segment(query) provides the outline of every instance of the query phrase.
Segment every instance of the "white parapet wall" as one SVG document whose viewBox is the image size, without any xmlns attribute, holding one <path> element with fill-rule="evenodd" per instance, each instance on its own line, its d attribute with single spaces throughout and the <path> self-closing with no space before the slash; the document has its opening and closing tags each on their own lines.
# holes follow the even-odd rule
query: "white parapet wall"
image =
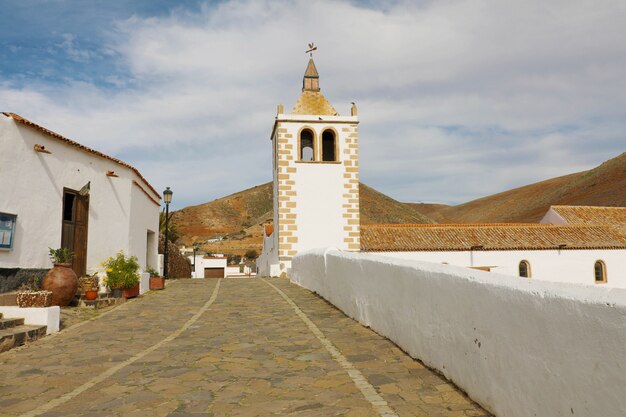
<svg viewBox="0 0 626 417">
<path fill-rule="evenodd" d="M 0 311 L 4 318 L 24 318 L 24 324 L 31 325 L 47 326 L 47 334 L 59 332 L 60 328 L 60 307 L 56 306 L 36 308 L 22 308 L 15 306 L 0 306 Z"/>
<path fill-rule="evenodd" d="M 444 374 L 484 407 L 500 417 L 557 416 L 584 416 L 623 417 L 626 412 L 626 290 L 588 285 L 559 283 L 525 279 L 453 266 L 396 259 L 370 254 L 345 253 L 330 249 L 303 252 L 294 257 L 291 272 L 291 281 L 319 294 L 351 317 L 391 340 L 411 355 Z"/>
</svg>

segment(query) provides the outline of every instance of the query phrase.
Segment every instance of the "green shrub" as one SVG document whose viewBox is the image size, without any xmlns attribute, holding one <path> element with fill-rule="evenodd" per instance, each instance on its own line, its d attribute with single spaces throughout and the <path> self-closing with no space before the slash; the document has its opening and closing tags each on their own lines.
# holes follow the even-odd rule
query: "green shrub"
<svg viewBox="0 0 626 417">
<path fill-rule="evenodd" d="M 146 272 L 150 274 L 150 277 L 159 277 L 159 273 L 154 269 L 150 267 L 149 267 L 145 269 L 145 273 Z"/>
<path fill-rule="evenodd" d="M 140 277 L 138 273 L 139 267 L 138 260 L 136 256 L 126 257 L 123 251 L 120 251 L 113 257 L 108 258 L 102 265 L 105 269 L 106 273 L 106 277 L 104 279 L 106 286 L 111 289 L 118 289 L 131 288 L 138 284 Z"/>
<path fill-rule="evenodd" d="M 70 263 L 74 257 L 74 253 L 67 248 L 53 249 L 49 247 L 49 257 L 53 263 L 57 264 L 66 263 Z"/>
</svg>

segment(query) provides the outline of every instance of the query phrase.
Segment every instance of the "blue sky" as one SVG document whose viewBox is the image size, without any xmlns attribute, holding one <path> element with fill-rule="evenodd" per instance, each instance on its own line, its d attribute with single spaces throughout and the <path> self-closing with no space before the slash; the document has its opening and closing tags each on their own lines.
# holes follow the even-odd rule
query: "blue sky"
<svg viewBox="0 0 626 417">
<path fill-rule="evenodd" d="M 307 57 L 304 53 L 308 41 L 319 45 L 316 61 L 324 94 L 341 114 L 348 114 L 351 100 L 360 107 L 360 180 L 401 201 L 459 203 L 539 180 L 592 168 L 626 150 L 626 44 L 623 40 L 626 23 L 626 3 L 618 0 L 565 0 L 539 1 L 486 0 L 392 1 L 379 8 L 377 2 L 309 1 L 124 1 L 0 0 L 0 110 L 15 112 L 75 140 L 136 165 L 157 189 L 173 187 L 175 208 L 205 202 L 271 180 L 270 134 L 277 103 L 291 109 L 298 97 Z"/>
</svg>

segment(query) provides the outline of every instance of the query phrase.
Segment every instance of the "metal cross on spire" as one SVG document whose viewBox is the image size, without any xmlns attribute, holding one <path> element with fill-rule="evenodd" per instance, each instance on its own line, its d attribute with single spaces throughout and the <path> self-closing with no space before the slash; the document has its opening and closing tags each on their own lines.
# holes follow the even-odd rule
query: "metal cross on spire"
<svg viewBox="0 0 626 417">
<path fill-rule="evenodd" d="M 317 47 L 313 44 L 315 43 L 309 43 L 308 45 L 309 49 L 304 53 L 309 53 L 310 55 L 310 57 L 312 57 L 312 53 L 317 50 Z"/>
</svg>

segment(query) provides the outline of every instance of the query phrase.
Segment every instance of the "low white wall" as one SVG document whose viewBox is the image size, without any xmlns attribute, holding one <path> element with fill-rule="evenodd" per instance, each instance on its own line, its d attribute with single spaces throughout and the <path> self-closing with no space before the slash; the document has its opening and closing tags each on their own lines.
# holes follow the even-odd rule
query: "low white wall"
<svg viewBox="0 0 626 417">
<path fill-rule="evenodd" d="M 24 318 L 24 324 L 29 325 L 43 325 L 47 326 L 47 334 L 50 334 L 58 332 L 60 328 L 60 307 L 56 306 L 37 308 L 22 308 L 15 306 L 0 306 L 0 311 L 4 318 Z"/>
<path fill-rule="evenodd" d="M 149 291 L 149 284 L 150 274 L 146 272 L 144 272 L 140 274 L 140 278 L 139 285 L 140 286 L 139 291 L 140 294 L 143 294 Z"/>
<path fill-rule="evenodd" d="M 350 316 L 396 343 L 409 354 L 441 372 L 469 394 L 475 400 L 500 417 L 557 416 L 588 416 L 623 417 L 626 403 L 626 290 L 613 288 L 530 280 L 453 266 L 395 259 L 369 254 L 342 253 L 335 250 L 315 250 L 298 254 L 293 260 L 291 274 L 292 281 L 316 292 Z"/>
</svg>

